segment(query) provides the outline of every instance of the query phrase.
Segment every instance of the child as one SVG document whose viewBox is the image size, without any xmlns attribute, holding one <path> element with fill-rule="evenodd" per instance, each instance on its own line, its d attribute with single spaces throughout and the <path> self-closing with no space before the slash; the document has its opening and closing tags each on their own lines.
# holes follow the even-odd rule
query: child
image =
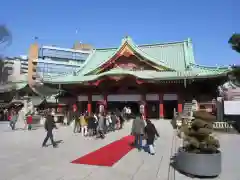
<svg viewBox="0 0 240 180">
<path fill-rule="evenodd" d="M 28 130 L 32 130 L 32 123 L 33 119 L 31 114 L 30 113 L 27 117 Z"/>
<path fill-rule="evenodd" d="M 155 136 L 159 137 L 159 134 L 156 129 L 154 124 L 148 119 L 146 121 L 146 128 L 145 126 L 144 130 L 146 137 L 148 150 L 151 155 L 154 155 L 155 154 L 154 145 Z"/>
</svg>

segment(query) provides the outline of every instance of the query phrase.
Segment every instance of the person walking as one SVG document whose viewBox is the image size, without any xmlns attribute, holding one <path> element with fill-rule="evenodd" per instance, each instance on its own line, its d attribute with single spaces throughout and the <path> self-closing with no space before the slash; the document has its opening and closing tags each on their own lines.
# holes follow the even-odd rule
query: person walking
<svg viewBox="0 0 240 180">
<path fill-rule="evenodd" d="M 55 149 L 57 146 L 56 142 L 54 141 L 53 134 L 53 129 L 55 128 L 57 129 L 53 116 L 53 114 L 52 116 L 49 112 L 46 117 L 46 120 L 44 125 L 45 129 L 47 132 L 46 136 L 42 144 L 42 147 L 46 147 L 46 142 L 47 144 L 48 139 L 50 139 L 52 144 Z"/>
<path fill-rule="evenodd" d="M 106 116 L 106 125 L 107 131 L 106 129 L 107 132 L 112 131 L 113 131 L 113 128 L 111 116 L 111 112 L 108 112 Z"/>
<path fill-rule="evenodd" d="M 93 128 L 93 135 L 96 135 L 97 133 L 98 119 L 97 115 L 94 113 L 93 115 L 94 119 Z"/>
<path fill-rule="evenodd" d="M 68 121 L 67 114 L 65 111 L 63 121 L 63 125 L 66 126 L 68 125 Z"/>
<path fill-rule="evenodd" d="M 77 117 L 76 113 L 75 113 L 73 118 L 74 120 L 74 128 L 73 132 L 75 133 L 79 133 L 81 129 L 79 128 L 81 127 L 80 124 L 80 118 Z"/>
<path fill-rule="evenodd" d="M 88 113 L 90 114 L 87 119 L 88 124 L 87 122 L 88 126 L 87 125 L 88 132 L 88 136 L 93 136 L 94 133 L 92 132 L 94 131 L 95 119 L 93 115 L 93 113 Z"/>
<path fill-rule="evenodd" d="M 80 118 L 79 116 L 81 129 L 82 136 L 86 136 L 88 131 L 87 128 L 88 124 L 86 119 L 87 117 L 83 114 L 81 114 Z"/>
<path fill-rule="evenodd" d="M 120 123 L 120 128 L 118 129 L 122 129 L 124 124 L 125 120 L 121 114 L 120 115 L 119 117 L 118 115 Z"/>
<path fill-rule="evenodd" d="M 115 131 L 116 129 L 117 120 L 117 116 L 116 116 L 115 112 L 113 112 L 111 113 L 112 127 L 112 131 Z"/>
<path fill-rule="evenodd" d="M 131 134 L 134 135 L 135 139 L 134 145 L 138 148 L 139 151 L 141 151 L 142 147 L 142 140 L 144 132 L 145 124 L 144 125 L 144 120 L 139 117 L 135 117 L 132 123 L 132 125 Z"/>
<path fill-rule="evenodd" d="M 105 118 L 103 114 L 104 113 L 100 113 L 98 119 L 97 133 L 98 133 L 100 138 L 104 139 L 105 137 L 104 133 L 105 127 Z"/>
<path fill-rule="evenodd" d="M 155 153 L 154 145 L 154 141 L 156 136 L 159 137 L 159 133 L 158 133 L 154 124 L 148 119 L 146 121 L 147 126 L 146 124 L 146 127 L 144 129 L 145 137 L 146 135 L 147 144 L 148 152 L 152 155 L 156 154 Z"/>
<path fill-rule="evenodd" d="M 32 130 L 33 116 L 32 114 L 29 114 L 27 117 L 28 130 Z"/>
<path fill-rule="evenodd" d="M 12 130 L 15 130 L 15 128 L 18 116 L 17 118 L 17 112 L 13 110 L 11 116 L 9 117 L 10 119 L 10 126 Z"/>
<path fill-rule="evenodd" d="M 26 130 L 28 126 L 25 113 L 24 110 L 25 109 L 21 106 L 19 111 L 18 112 L 18 116 L 17 120 L 18 126 L 19 127 L 25 130 Z"/>
</svg>

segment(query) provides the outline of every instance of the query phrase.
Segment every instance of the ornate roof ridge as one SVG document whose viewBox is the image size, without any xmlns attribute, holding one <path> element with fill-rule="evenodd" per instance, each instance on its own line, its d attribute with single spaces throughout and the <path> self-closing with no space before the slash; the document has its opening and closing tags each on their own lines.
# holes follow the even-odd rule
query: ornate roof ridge
<svg viewBox="0 0 240 180">
<path fill-rule="evenodd" d="M 167 45 L 166 46 L 170 45 L 183 44 L 185 42 L 190 41 L 188 40 L 185 40 L 181 41 L 177 41 L 167 42 L 159 43 L 161 42 L 156 43 L 146 44 L 139 44 L 139 45 L 135 43 L 139 48 L 145 47 L 149 47 L 150 45 L 150 47 L 159 46 L 163 46 Z M 112 50 L 116 50 L 119 48 L 117 47 L 108 47 L 104 48 L 95 48 L 93 49 L 99 51 Z M 124 40 L 131 39 L 131 37 L 123 37 L 125 38 L 121 38 Z"/>
<path fill-rule="evenodd" d="M 155 63 L 166 68 L 171 69 L 171 68 L 167 66 L 169 65 L 164 62 L 159 60 L 159 63 L 158 60 L 153 57 L 149 55 L 136 45 L 131 38 L 132 37 L 127 36 L 123 38 L 120 46 L 116 49 L 114 49 L 114 53 L 108 58 L 108 60 L 112 58 L 117 52 L 121 50 L 121 48 L 125 45 L 129 45 L 132 49 L 133 47 L 133 50 L 150 60 Z M 104 64 L 105 63 L 107 62 L 103 62 L 100 66 Z M 89 73 L 88 71 L 87 75 Z"/>
<path fill-rule="evenodd" d="M 141 49 L 141 47 L 156 46 L 163 46 L 167 45 L 165 46 L 170 45 L 182 44 L 187 41 L 185 40 L 183 41 L 179 41 L 171 42 L 159 43 L 145 44 L 138 45 L 138 47 L 140 47 Z"/>
</svg>

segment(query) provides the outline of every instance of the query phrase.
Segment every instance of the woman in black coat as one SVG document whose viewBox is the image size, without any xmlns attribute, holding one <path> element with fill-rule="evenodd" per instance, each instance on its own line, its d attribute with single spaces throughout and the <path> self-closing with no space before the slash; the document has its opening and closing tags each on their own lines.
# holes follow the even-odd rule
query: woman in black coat
<svg viewBox="0 0 240 180">
<path fill-rule="evenodd" d="M 89 115 L 87 119 L 88 121 L 88 134 L 89 136 L 93 136 L 94 135 L 95 123 L 95 119 L 92 113 L 91 112 L 90 117 Z"/>
<path fill-rule="evenodd" d="M 158 133 L 154 124 L 148 119 L 146 121 L 147 124 L 145 128 L 144 127 L 144 132 L 146 136 L 147 144 L 147 145 L 149 149 L 149 153 L 153 155 L 154 153 L 155 155 L 155 151 L 153 145 L 154 145 L 154 141 L 156 136 L 159 137 L 159 133 Z"/>
</svg>

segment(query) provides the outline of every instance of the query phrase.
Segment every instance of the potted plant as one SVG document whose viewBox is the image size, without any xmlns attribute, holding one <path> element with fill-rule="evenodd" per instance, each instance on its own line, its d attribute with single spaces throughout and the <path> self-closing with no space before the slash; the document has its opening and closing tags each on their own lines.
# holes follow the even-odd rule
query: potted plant
<svg viewBox="0 0 240 180">
<path fill-rule="evenodd" d="M 205 111 L 200 111 L 192 113 L 195 118 L 192 122 L 191 126 L 190 128 L 187 124 L 179 130 L 184 133 L 184 136 L 180 136 L 184 139 L 184 144 L 177 154 L 175 158 L 175 168 L 181 172 L 194 176 L 208 177 L 212 177 L 220 175 L 221 170 L 221 153 L 219 150 L 220 145 L 218 140 L 212 135 L 213 129 L 213 122 L 215 118 L 209 113 Z"/>
</svg>

